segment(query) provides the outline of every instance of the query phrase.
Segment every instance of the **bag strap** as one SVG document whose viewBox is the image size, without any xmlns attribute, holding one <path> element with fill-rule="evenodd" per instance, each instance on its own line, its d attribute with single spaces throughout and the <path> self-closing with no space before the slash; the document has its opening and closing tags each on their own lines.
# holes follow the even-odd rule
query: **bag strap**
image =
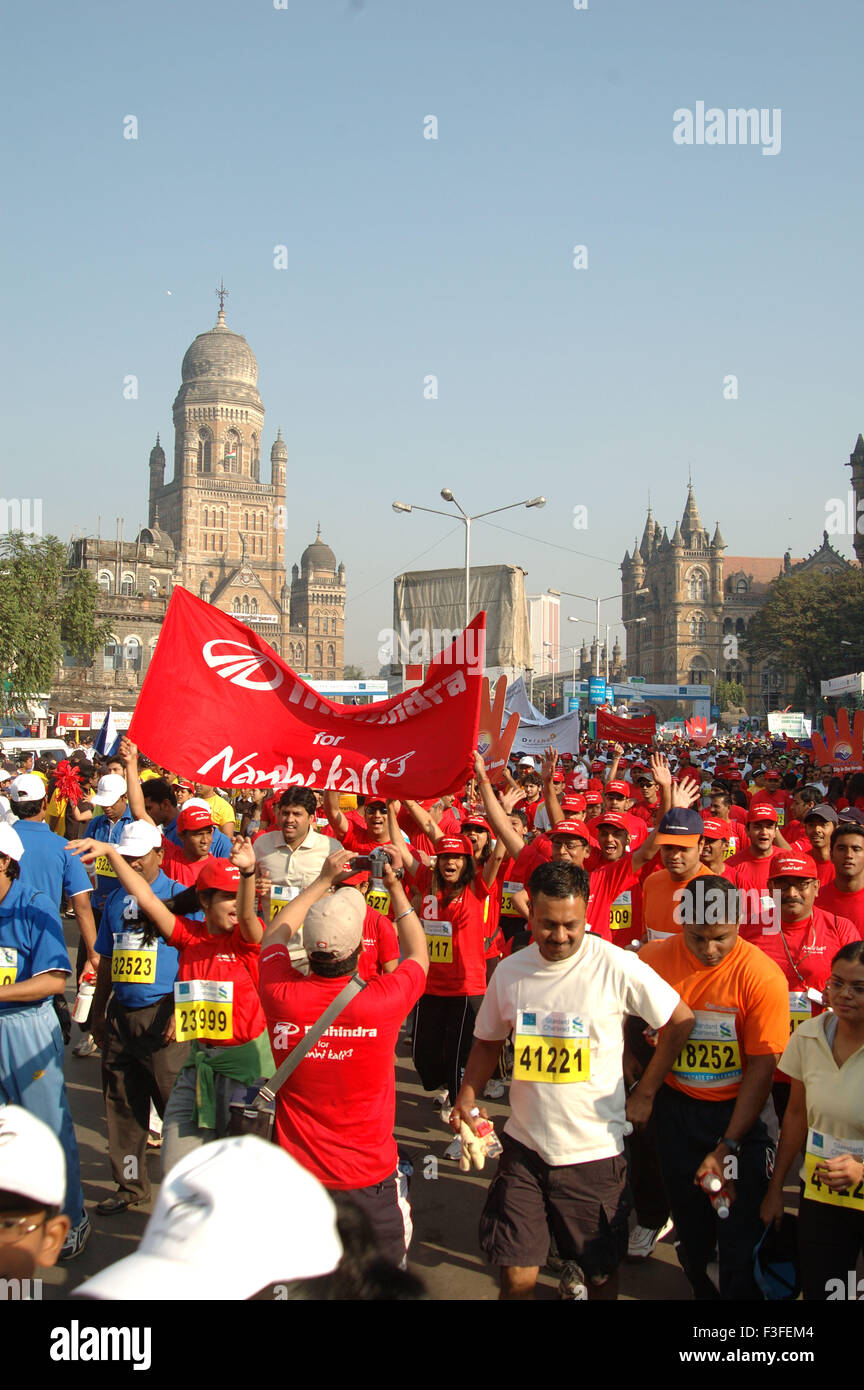
<svg viewBox="0 0 864 1390">
<path fill-rule="evenodd" d="M 265 1109 L 275 1098 L 276 1093 L 347 1005 L 366 987 L 367 983 L 355 972 L 342 990 L 334 999 L 303 1039 L 267 1082 L 260 1089 L 252 1104 L 255 1109 Z"/>
</svg>

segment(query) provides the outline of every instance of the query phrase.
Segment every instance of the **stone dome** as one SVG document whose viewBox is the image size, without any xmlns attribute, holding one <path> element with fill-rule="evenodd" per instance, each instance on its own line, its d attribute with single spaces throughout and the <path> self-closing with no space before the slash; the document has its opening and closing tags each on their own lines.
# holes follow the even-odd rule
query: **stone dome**
<svg viewBox="0 0 864 1390">
<path fill-rule="evenodd" d="M 287 462 L 288 453 L 287 452 L 287 447 L 281 435 L 281 427 L 277 433 L 277 438 L 272 445 L 270 454 L 271 462 Z"/>
<path fill-rule="evenodd" d="M 197 336 L 186 352 L 181 368 L 182 384 L 174 405 L 217 401 L 263 408 L 257 388 L 258 365 L 255 356 L 244 337 L 228 329 L 225 323 L 224 311 L 220 310 L 217 324 L 208 331 Z"/>
<path fill-rule="evenodd" d="M 319 524 L 316 540 L 305 549 L 301 557 L 301 569 L 304 575 L 310 573 L 325 573 L 330 576 L 334 575 L 337 567 L 335 555 L 331 548 L 321 540 L 320 526 Z"/>
</svg>

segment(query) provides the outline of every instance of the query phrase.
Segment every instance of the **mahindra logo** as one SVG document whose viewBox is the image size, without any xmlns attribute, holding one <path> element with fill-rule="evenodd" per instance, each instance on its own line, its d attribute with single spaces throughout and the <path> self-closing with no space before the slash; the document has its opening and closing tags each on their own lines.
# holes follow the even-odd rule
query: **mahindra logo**
<svg viewBox="0 0 864 1390">
<path fill-rule="evenodd" d="M 219 676 L 242 688 L 257 691 L 278 689 L 283 680 L 283 673 L 273 659 L 244 644 L 227 639 L 216 639 L 206 643 L 201 652 L 208 666 L 216 671 Z M 264 678 L 255 679 L 257 673 Z"/>
</svg>

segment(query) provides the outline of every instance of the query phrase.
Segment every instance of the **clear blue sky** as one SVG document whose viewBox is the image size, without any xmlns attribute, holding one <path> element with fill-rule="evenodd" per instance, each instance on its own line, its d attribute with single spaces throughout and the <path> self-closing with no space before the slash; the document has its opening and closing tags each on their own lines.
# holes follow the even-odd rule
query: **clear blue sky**
<svg viewBox="0 0 864 1390">
<path fill-rule="evenodd" d="M 125 517 L 127 537 L 146 519 L 147 457 L 158 429 L 171 459 L 171 408 L 186 346 L 215 321 L 214 286 L 225 276 L 228 326 L 245 335 L 258 358 L 267 450 L 280 424 L 289 450 L 289 565 L 314 535 L 316 519 L 349 574 L 346 658 L 374 673 L 377 631 L 392 621 L 392 576 L 404 568 L 461 565 L 463 533 L 441 518 L 393 514 L 393 498 L 444 508 L 438 490 L 449 485 L 469 512 L 545 492 L 548 507 L 500 519 L 519 536 L 478 524 L 471 539 L 475 562 L 522 564 L 528 589 L 613 593 L 623 552 L 642 531 L 649 489 L 657 518 L 671 528 L 683 510 L 689 466 L 704 524 L 719 522 L 731 554 L 803 555 L 820 543 L 827 499 L 847 493 L 847 457 L 864 422 L 860 325 L 862 200 L 861 5 L 853 0 L 732 0 L 709 6 L 686 0 L 593 0 L 580 12 L 567 0 L 285 0 L 240 0 L 50 3 L 9 11 L 4 32 L 3 285 L 4 495 L 43 496 L 45 528 L 65 536 Z M 673 111 L 705 106 L 781 109 L 781 152 L 770 157 L 757 146 L 674 144 Z M 439 399 L 423 400 L 423 377 L 438 375 Z M 123 400 L 125 375 L 139 377 L 139 399 Z M 725 375 L 739 377 L 739 399 L 723 400 Z M 588 530 L 573 530 L 573 506 L 588 507 Z M 139 118 L 139 140 L 123 139 L 124 116 Z M 588 246 L 588 269 L 572 268 L 575 244 Z M 288 246 L 289 269 L 273 269 L 275 245 Z M 438 117 L 438 140 L 423 139 L 424 116 Z M 592 606 L 572 600 L 562 610 L 590 617 Z"/>
</svg>

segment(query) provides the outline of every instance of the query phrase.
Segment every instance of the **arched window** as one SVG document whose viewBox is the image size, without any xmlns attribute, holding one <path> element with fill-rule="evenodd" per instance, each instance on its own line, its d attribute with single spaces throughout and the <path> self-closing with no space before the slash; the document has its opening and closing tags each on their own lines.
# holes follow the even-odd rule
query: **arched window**
<svg viewBox="0 0 864 1390">
<path fill-rule="evenodd" d="M 244 532 L 249 530 L 249 515 L 248 511 L 244 511 L 242 515 L 242 523 Z"/>
<path fill-rule="evenodd" d="M 123 653 L 122 648 L 116 638 L 112 636 L 103 648 L 103 670 L 106 672 L 118 670 L 122 669 L 123 659 Z"/>
<path fill-rule="evenodd" d="M 123 572 L 121 582 L 121 595 L 129 597 L 135 595 L 135 579 L 134 575 L 128 572 Z"/>
<path fill-rule="evenodd" d="M 198 473 L 210 473 L 212 465 L 212 436 L 210 430 L 206 428 L 201 428 L 198 434 L 197 469 Z"/>
<path fill-rule="evenodd" d="M 250 614 L 254 615 L 258 615 L 258 604 L 257 600 L 253 597 L 250 601 Z"/>
<path fill-rule="evenodd" d="M 707 594 L 706 578 L 704 573 L 700 570 L 696 570 L 689 576 L 688 585 L 688 598 L 692 601 L 702 602 L 706 600 Z"/>
<path fill-rule="evenodd" d="M 249 612 L 249 600 L 247 595 L 244 595 L 242 601 L 242 613 L 246 616 Z"/>
<path fill-rule="evenodd" d="M 320 667 L 323 663 L 322 646 L 320 643 L 316 643 L 314 649 L 314 664 Z"/>
<path fill-rule="evenodd" d="M 735 590 L 736 593 L 748 593 L 748 583 L 746 579 L 742 577 L 736 581 Z"/>
<path fill-rule="evenodd" d="M 743 618 L 737 618 L 735 625 L 735 632 L 737 636 L 745 635 L 746 630 L 746 624 Z"/>
<path fill-rule="evenodd" d="M 705 620 L 703 615 L 699 614 L 691 614 L 689 628 L 691 637 L 700 638 L 705 637 Z"/>
<path fill-rule="evenodd" d="M 151 598 L 158 596 L 159 588 L 158 582 L 155 578 L 151 578 L 149 582 L 149 590 Z"/>
<path fill-rule="evenodd" d="M 112 579 L 111 574 L 107 571 L 100 571 L 97 580 L 98 587 L 103 593 L 110 594 L 112 591 Z"/>
<path fill-rule="evenodd" d="M 233 614 L 239 614 L 241 610 L 241 606 L 239 597 L 235 597 L 233 601 L 232 610 Z"/>
<path fill-rule="evenodd" d="M 723 635 L 731 634 L 734 630 L 734 621 L 730 618 L 725 618 L 723 622 Z"/>
<path fill-rule="evenodd" d="M 224 460 L 224 468 L 226 472 L 239 473 L 241 469 L 242 457 L 242 445 L 239 433 L 235 430 L 230 430 L 226 436 Z"/>
<path fill-rule="evenodd" d="M 327 664 L 330 668 L 335 667 L 336 659 L 335 647 L 333 644 L 329 644 L 327 650 Z"/>
<path fill-rule="evenodd" d="M 142 662 L 142 649 L 141 644 L 138 638 L 134 636 L 127 636 L 124 642 L 124 659 L 127 670 L 140 671 Z"/>
</svg>

